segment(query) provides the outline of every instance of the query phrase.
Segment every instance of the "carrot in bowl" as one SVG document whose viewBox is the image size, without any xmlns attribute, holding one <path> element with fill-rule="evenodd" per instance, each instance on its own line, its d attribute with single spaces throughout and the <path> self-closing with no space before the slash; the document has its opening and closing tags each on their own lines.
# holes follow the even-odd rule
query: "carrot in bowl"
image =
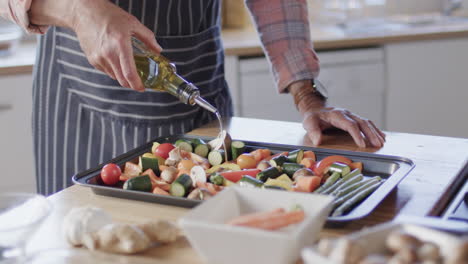
<svg viewBox="0 0 468 264">
<path fill-rule="evenodd" d="M 278 208 L 269 211 L 244 215 L 234 218 L 226 223 L 230 225 L 249 227 L 262 229 L 267 230 L 276 230 L 286 226 L 300 222 L 304 219 L 305 215 L 303 210 L 296 210 L 289 212 L 285 212 L 284 208 Z"/>
</svg>

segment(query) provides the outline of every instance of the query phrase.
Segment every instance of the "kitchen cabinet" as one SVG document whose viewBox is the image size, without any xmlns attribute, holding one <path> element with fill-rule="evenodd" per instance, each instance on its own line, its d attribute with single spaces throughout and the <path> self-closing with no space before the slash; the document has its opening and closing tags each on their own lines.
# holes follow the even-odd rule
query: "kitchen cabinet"
<svg viewBox="0 0 468 264">
<path fill-rule="evenodd" d="M 0 192 L 11 191 L 32 192 L 36 191 L 34 166 L 33 155 L 33 149 L 31 125 L 32 101 L 32 74 L 28 74 L 6 75 L 0 76 L 0 163 L 2 178 L 2 184 L 0 184 Z"/>
<path fill-rule="evenodd" d="M 386 129 L 393 131 L 460 137 L 468 138 L 468 125 L 466 121 L 468 114 L 468 49 L 468 38 L 454 38 L 445 40 L 422 41 L 389 44 L 385 46 L 385 51 L 388 86 L 386 98 Z"/>
<path fill-rule="evenodd" d="M 360 49 L 329 51 L 323 51 L 318 53 L 321 63 L 320 81 L 327 87 L 330 105 L 346 108 L 358 114 L 373 120 L 379 126 L 384 125 L 384 98 L 385 84 L 384 53 L 382 48 L 378 47 Z M 292 97 L 288 94 L 278 94 L 267 60 L 263 57 L 246 57 L 226 56 L 226 78 L 233 96 L 236 116 L 254 118 L 271 119 L 285 121 L 301 121 L 300 115 L 295 108 Z"/>
</svg>

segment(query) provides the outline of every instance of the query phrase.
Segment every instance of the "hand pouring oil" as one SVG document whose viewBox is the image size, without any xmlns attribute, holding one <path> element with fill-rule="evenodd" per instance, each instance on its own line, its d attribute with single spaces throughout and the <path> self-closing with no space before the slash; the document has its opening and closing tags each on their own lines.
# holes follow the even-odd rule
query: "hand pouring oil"
<svg viewBox="0 0 468 264">
<path fill-rule="evenodd" d="M 220 129 L 218 137 L 222 137 L 223 133 L 223 129 L 221 117 L 218 110 L 204 99 L 200 95 L 199 89 L 195 86 L 177 74 L 175 65 L 171 63 L 168 59 L 161 55 L 155 54 L 148 49 L 141 41 L 133 37 L 132 38 L 132 45 L 137 72 L 145 87 L 159 91 L 167 92 L 176 97 L 185 104 L 194 105 L 196 104 L 209 111 L 215 114 L 218 120 Z M 225 150 L 226 148 L 223 138 L 223 146 Z M 225 152 L 226 158 L 227 160 L 227 152 Z"/>
</svg>

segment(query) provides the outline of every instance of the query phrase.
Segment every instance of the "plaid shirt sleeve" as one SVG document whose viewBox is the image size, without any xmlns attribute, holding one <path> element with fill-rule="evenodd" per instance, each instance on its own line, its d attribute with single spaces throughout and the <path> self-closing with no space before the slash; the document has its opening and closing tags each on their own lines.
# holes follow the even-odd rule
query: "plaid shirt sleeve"
<svg viewBox="0 0 468 264">
<path fill-rule="evenodd" d="M 311 79 L 317 77 L 319 70 L 319 61 L 317 56 L 313 49 L 312 43 L 310 37 L 310 33 L 306 0 L 246 0 L 246 3 L 256 24 L 256 27 L 263 45 L 263 49 L 271 64 L 273 74 L 280 93 L 287 92 L 287 87 L 295 81 Z"/>
<path fill-rule="evenodd" d="M 21 27 L 25 30 L 30 33 L 44 34 L 47 30 L 48 26 L 39 26 L 30 24 L 28 14 L 30 8 L 33 0 L 0 0 L 0 16 L 1 16 L 15 23 Z"/>
</svg>

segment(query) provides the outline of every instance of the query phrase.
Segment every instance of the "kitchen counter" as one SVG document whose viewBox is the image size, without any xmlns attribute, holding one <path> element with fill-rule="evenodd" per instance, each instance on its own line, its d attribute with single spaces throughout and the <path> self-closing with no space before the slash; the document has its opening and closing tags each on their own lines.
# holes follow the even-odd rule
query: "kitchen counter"
<svg viewBox="0 0 468 264">
<path fill-rule="evenodd" d="M 378 27 L 370 27 L 368 31 L 360 30 L 354 33 L 347 33 L 343 30 L 337 27 L 331 26 L 311 26 L 311 36 L 314 43 L 314 48 L 316 51 L 336 49 L 343 49 L 367 47 L 381 45 L 398 42 L 405 42 L 423 40 L 430 40 L 465 37 L 468 36 L 468 18 L 458 23 L 441 24 L 405 26 L 400 27 L 395 24 L 385 30 L 378 30 Z M 244 56 L 257 56 L 263 54 L 260 40 L 257 33 L 254 28 L 250 27 L 243 29 L 227 29 L 223 30 L 223 37 L 225 52 L 226 55 Z"/>
<path fill-rule="evenodd" d="M 346 33 L 342 30 L 336 27 L 328 26 L 311 26 L 311 33 L 314 43 L 314 48 L 318 51 L 323 50 L 367 47 L 386 44 L 387 43 L 404 42 L 420 40 L 429 40 L 464 37 L 468 35 L 468 18 L 458 23 L 455 22 L 441 25 L 437 24 L 420 26 L 410 26 L 403 28 L 394 28 L 390 30 L 383 30 L 379 31 L 374 28 L 371 32 L 362 31 L 354 34 Z M 223 29 L 222 36 L 226 55 L 243 56 L 258 56 L 263 54 L 261 44 L 255 29 L 248 27 L 243 29 Z M 32 72 L 32 67 L 35 60 L 35 42 L 30 40 L 20 44 L 16 52 L 9 56 L 0 58 L 0 75 L 24 73 Z"/>
<path fill-rule="evenodd" d="M 384 147 L 379 149 L 372 148 L 358 149 L 354 144 L 350 136 L 339 131 L 332 134 L 327 134 L 321 147 L 326 148 L 371 152 L 380 154 L 402 156 L 410 159 L 417 165 L 389 196 L 368 216 L 358 221 L 354 221 L 340 228 L 327 228 L 322 231 L 321 236 L 337 236 L 391 220 L 398 216 L 423 216 L 430 215 L 449 187 L 450 183 L 454 178 L 468 156 L 468 139 L 443 137 L 387 132 L 387 141 Z M 150 219 L 161 219 L 176 220 L 185 214 L 190 209 L 96 195 L 88 188 L 79 186 L 72 186 L 47 198 L 53 203 L 53 212 L 47 219 L 33 238 L 28 248 L 32 251 L 54 248 L 69 248 L 61 232 L 61 222 L 68 211 L 75 206 L 90 205 L 100 207 L 109 212 L 116 221 L 127 222 L 140 222 Z M 233 118 L 227 122 L 228 130 L 234 139 L 286 144 L 311 146 L 300 123 L 274 121 L 239 118 Z M 119 263 L 188 263 L 201 263 L 201 259 L 191 247 L 186 239 L 181 239 L 172 244 L 154 248 L 144 254 L 136 256 L 123 256 L 119 258 Z M 214 136 L 218 133 L 216 123 L 212 123 L 202 128 L 194 130 L 191 134 L 205 136 Z"/>
</svg>

